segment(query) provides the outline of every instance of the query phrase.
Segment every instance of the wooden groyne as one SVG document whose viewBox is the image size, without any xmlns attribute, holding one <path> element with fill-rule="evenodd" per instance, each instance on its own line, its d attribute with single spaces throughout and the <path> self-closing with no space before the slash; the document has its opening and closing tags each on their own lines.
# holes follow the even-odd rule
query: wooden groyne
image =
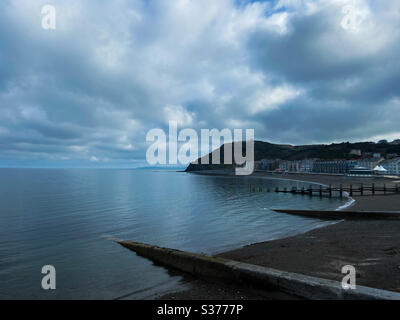
<svg viewBox="0 0 400 320">
<path fill-rule="evenodd" d="M 343 186 L 341 183 L 339 186 L 335 186 L 329 185 L 328 187 L 324 187 L 321 185 L 317 187 L 313 187 L 311 184 L 308 188 L 302 187 L 303 188 L 292 187 L 290 190 L 286 187 L 282 189 L 276 187 L 273 191 L 269 188 L 250 186 L 250 192 L 267 192 L 286 193 L 302 195 L 317 196 L 321 197 L 326 196 L 333 197 L 335 194 L 342 198 L 346 192 L 349 196 L 358 195 L 362 196 L 365 195 L 379 195 L 396 194 L 400 194 L 400 188 L 397 184 L 393 187 L 389 187 L 385 184 L 377 187 L 374 183 L 370 185 L 361 184 L 358 186 L 354 186 L 351 184 L 348 186 Z"/>
<path fill-rule="evenodd" d="M 345 299 L 354 300 L 359 299 L 363 300 L 378 299 L 400 300 L 400 293 L 361 286 L 357 286 L 355 290 L 347 290 L 343 289 L 339 281 L 328 280 L 270 268 L 244 263 L 237 261 L 187 252 L 130 241 L 119 241 L 119 244 L 137 253 L 137 254 L 150 259 L 160 264 L 192 274 L 192 275 L 216 279 L 253 288 L 264 290 L 276 289 L 289 294 L 308 299 Z"/>
</svg>

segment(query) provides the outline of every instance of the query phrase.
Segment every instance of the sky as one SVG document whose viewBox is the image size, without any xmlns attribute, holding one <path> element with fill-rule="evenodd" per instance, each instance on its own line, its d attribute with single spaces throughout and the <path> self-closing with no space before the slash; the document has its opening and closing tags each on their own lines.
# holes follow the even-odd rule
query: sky
<svg viewBox="0 0 400 320">
<path fill-rule="evenodd" d="M 276 143 L 296 144 L 390 140 L 400 137 L 400 0 L 287 0 L 265 1 L 230 0 L 43 0 L 2 0 L 0 4 L 0 167 L 146 167 L 147 134 L 151 129 L 160 128 L 168 132 L 168 121 L 177 121 L 180 129 L 255 129 L 255 139 Z M 45 29 L 42 25 L 44 5 L 53 5 L 56 10 L 56 29 Z"/>
</svg>

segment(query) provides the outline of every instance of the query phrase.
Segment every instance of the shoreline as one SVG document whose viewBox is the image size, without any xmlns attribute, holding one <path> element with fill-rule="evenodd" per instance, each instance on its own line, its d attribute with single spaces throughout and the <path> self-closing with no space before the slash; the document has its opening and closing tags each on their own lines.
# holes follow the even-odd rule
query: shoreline
<svg viewBox="0 0 400 320">
<path fill-rule="evenodd" d="M 275 180 L 285 180 L 304 183 L 310 183 L 320 185 L 325 187 L 329 187 L 329 185 L 340 184 L 351 184 L 355 186 L 363 184 L 386 184 L 387 187 L 392 187 L 400 183 L 400 178 L 391 178 L 382 176 L 364 177 L 351 177 L 344 175 L 315 174 L 299 173 L 278 174 L 261 171 L 256 171 L 251 175 L 242 177 L 251 178 L 261 178 Z M 214 170 L 212 171 L 205 170 L 201 171 L 186 172 L 190 174 L 212 176 L 237 177 L 233 172 L 222 170 Z M 363 196 L 350 196 L 346 191 L 344 194 L 349 200 L 353 199 L 352 204 L 345 204 L 343 208 L 349 208 L 356 204 L 357 199 L 366 198 L 367 194 Z M 377 194 L 375 196 L 386 196 Z M 337 210 L 342 207 L 341 205 Z M 390 194 L 386 195 L 390 197 Z M 392 211 L 391 209 L 386 211 Z"/>
<path fill-rule="evenodd" d="M 392 221 L 350 221 L 342 220 L 336 223 L 318 228 L 292 237 L 256 243 L 216 255 L 216 256 L 292 272 L 339 281 L 345 276 L 341 273 L 341 268 L 345 265 L 355 265 L 357 277 L 357 284 L 382 289 L 400 292 L 400 240 L 399 225 Z M 366 178 L 339 176 L 294 174 L 277 177 L 271 174 L 255 172 L 251 177 L 290 180 L 325 185 L 342 183 L 356 185 L 360 183 L 382 183 L 391 184 L 394 180 L 382 177 L 376 178 Z M 340 207 L 336 210 L 351 208 L 356 211 L 400 211 L 400 195 L 348 196 L 349 201 L 344 208 Z M 190 289 L 165 295 L 160 299 L 203 299 L 209 297 L 211 285 L 201 280 L 196 280 Z M 218 295 L 210 295 L 216 299 L 220 298 L 237 299 L 234 288 L 230 294 L 225 288 L 223 297 Z M 199 173 L 209 175 L 213 173 Z M 254 299 L 261 298 L 257 295 Z M 228 174 L 218 173 L 227 176 Z"/>
<path fill-rule="evenodd" d="M 244 262 L 257 264 L 276 268 L 281 270 L 288 271 L 339 281 L 345 276 L 341 273 L 341 268 L 346 265 L 352 265 L 356 268 L 357 278 L 357 284 L 376 288 L 400 292 L 400 236 L 398 231 L 400 227 L 397 221 L 365 220 L 355 221 L 343 220 L 335 224 L 323 227 L 292 237 L 271 241 L 257 243 L 224 253 L 219 256 Z M 370 196 L 356 197 L 352 209 L 356 211 L 400 211 L 400 195 L 383 195 L 381 196 Z"/>
</svg>

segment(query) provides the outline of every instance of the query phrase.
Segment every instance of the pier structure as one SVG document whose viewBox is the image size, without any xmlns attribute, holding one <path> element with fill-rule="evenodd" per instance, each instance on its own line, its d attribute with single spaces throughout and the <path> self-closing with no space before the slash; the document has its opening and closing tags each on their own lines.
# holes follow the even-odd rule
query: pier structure
<svg viewBox="0 0 400 320">
<path fill-rule="evenodd" d="M 321 186 L 315 187 L 311 185 L 307 188 L 303 187 L 301 188 L 293 187 L 289 190 L 286 186 L 282 189 L 276 187 L 274 191 L 276 193 L 285 193 L 305 195 L 322 197 L 322 196 L 326 195 L 331 198 L 336 194 L 341 198 L 343 198 L 345 192 L 350 196 L 357 195 L 363 196 L 366 195 L 377 195 L 396 194 L 400 194 L 400 188 L 398 184 L 391 187 L 389 187 L 385 184 L 378 186 L 373 183 L 370 185 L 366 185 L 362 184 L 355 186 L 352 184 L 345 186 L 341 184 L 338 186 L 334 186 L 330 185 L 326 187 Z M 271 192 L 270 188 L 264 189 L 258 185 L 258 187 L 250 186 L 250 192 L 263 192 L 264 190 L 267 192 Z"/>
</svg>

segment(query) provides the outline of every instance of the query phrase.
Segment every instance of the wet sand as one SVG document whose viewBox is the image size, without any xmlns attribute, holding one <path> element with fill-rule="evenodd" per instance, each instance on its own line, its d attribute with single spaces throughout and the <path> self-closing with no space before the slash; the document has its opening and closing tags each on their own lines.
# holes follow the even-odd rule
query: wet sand
<svg viewBox="0 0 400 320">
<path fill-rule="evenodd" d="M 377 288 L 396 291 L 400 291 L 400 221 L 378 221 L 361 220 L 357 221 L 342 221 L 332 225 L 289 238 L 259 243 L 221 254 L 219 256 L 245 262 L 297 273 L 340 281 L 344 276 L 341 272 L 343 266 L 352 265 L 356 268 L 357 276 L 357 284 Z M 378 195 L 374 196 L 363 196 L 353 197 L 356 201 L 350 210 L 367 211 L 400 211 L 400 195 Z M 393 179 L 377 178 L 357 178 L 341 176 L 311 175 L 288 175 L 275 177 L 281 179 L 289 179 L 336 185 L 341 183 L 346 184 L 369 183 L 385 183 L 389 185 L 393 183 Z M 200 285 L 195 283 L 190 290 L 164 296 L 163 299 L 206 299 L 210 297 L 214 299 L 237 299 L 237 295 L 224 291 L 224 296 L 218 295 L 218 290 L 214 290 L 204 282 Z M 250 295 L 245 299 L 256 299 L 260 297 Z M 269 176 L 269 175 L 256 173 L 255 176 Z M 210 296 L 210 290 L 216 294 Z"/>
</svg>

